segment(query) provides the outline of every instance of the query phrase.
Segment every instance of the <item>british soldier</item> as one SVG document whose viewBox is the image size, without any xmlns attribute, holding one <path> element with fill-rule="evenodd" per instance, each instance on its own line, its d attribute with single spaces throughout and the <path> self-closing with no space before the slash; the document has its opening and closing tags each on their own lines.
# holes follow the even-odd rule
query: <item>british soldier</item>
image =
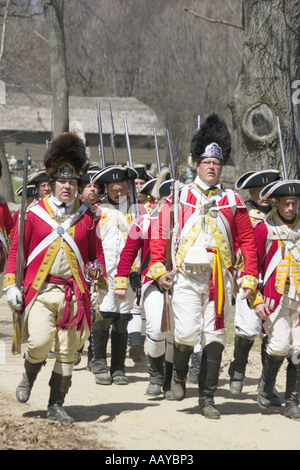
<svg viewBox="0 0 300 470">
<path fill-rule="evenodd" d="M 235 328 L 234 359 L 229 366 L 230 386 L 231 393 L 237 395 L 242 391 L 244 378 L 249 355 L 251 349 L 257 336 L 261 335 L 261 322 L 253 310 L 251 310 L 246 299 L 241 300 L 242 290 L 240 289 L 236 296 L 234 324 Z M 264 198 L 260 197 L 261 190 L 267 185 L 280 179 L 280 171 L 271 169 L 258 171 L 250 171 L 242 175 L 236 182 L 235 186 L 237 190 L 248 190 L 250 198 L 245 201 L 253 228 L 259 223 L 266 219 L 273 207 L 272 199 L 268 198 Z M 238 276 L 242 279 L 244 260 L 241 255 L 237 240 L 236 247 L 237 255 L 236 264 Z M 277 406 L 280 402 L 275 391 L 274 392 L 273 404 Z M 237 279 L 238 284 L 240 279 Z"/>
<path fill-rule="evenodd" d="M 142 292 L 141 301 L 141 306 L 145 313 L 146 319 L 146 332 L 149 366 L 149 383 L 146 390 L 146 394 L 152 396 L 159 396 L 163 390 L 165 399 L 172 399 L 170 388 L 171 384 L 173 355 L 173 328 L 171 327 L 170 331 L 162 331 L 161 327 L 164 304 L 164 295 L 158 288 L 156 282 L 147 277 L 148 265 L 150 258 L 150 241 L 153 236 L 153 226 L 157 221 L 159 213 L 166 199 L 170 194 L 172 181 L 168 180 L 162 181 L 158 178 L 157 186 L 159 186 L 159 203 L 155 209 L 150 213 L 140 216 L 134 223 L 130 231 L 124 248 L 121 254 L 114 281 L 115 296 L 122 298 L 126 296 L 131 268 L 140 249 L 141 251 L 141 288 Z M 157 192 L 156 188 L 153 189 Z M 171 323 L 173 327 L 173 321 Z"/>
<path fill-rule="evenodd" d="M 185 396 L 189 360 L 195 346 L 201 341 L 202 357 L 199 378 L 199 404 L 201 413 L 207 418 L 216 419 L 220 417 L 220 412 L 214 407 L 214 395 L 217 388 L 220 367 L 226 336 L 225 328 L 231 305 L 233 290 L 233 279 L 232 272 L 235 238 L 239 238 L 242 252 L 246 260 L 242 285 L 244 298 L 249 297 L 256 287 L 258 277 L 256 247 L 252 225 L 245 204 L 238 194 L 221 186 L 220 179 L 223 165 L 229 157 L 231 148 L 230 137 L 226 124 L 217 115 L 211 115 L 191 140 L 191 155 L 196 166 L 197 176 L 194 182 L 186 186 L 180 191 L 178 217 L 179 228 L 176 240 L 172 274 L 166 270 L 165 261 L 167 241 L 169 237 L 169 227 L 171 203 L 166 203 L 160 213 L 157 234 L 150 243 L 150 261 L 148 275 L 157 282 L 161 290 L 173 289 L 172 302 L 175 323 L 172 392 L 174 399 L 182 400 Z"/>
<path fill-rule="evenodd" d="M 71 383 L 73 367 L 77 351 L 88 335 L 91 324 L 90 294 L 85 274 L 85 267 L 88 263 L 97 260 L 102 270 L 102 277 L 106 276 L 105 262 L 101 241 L 96 235 L 98 216 L 89 204 L 82 203 L 76 195 L 78 190 L 78 181 L 88 169 L 88 161 L 84 144 L 75 133 L 63 133 L 54 139 L 47 150 L 44 159 L 45 169 L 50 178 L 52 193 L 34 204 L 27 209 L 24 234 L 24 255 L 25 261 L 23 293 L 16 286 L 16 274 L 18 238 L 17 228 L 9 255 L 4 280 L 4 287 L 8 303 L 12 309 L 21 311 L 22 339 L 27 342 L 23 378 L 16 391 L 17 399 L 21 402 L 27 402 L 36 379 L 54 342 L 55 360 L 50 381 L 50 394 L 47 412 L 47 419 L 68 423 L 74 422 L 62 407 Z"/>
<path fill-rule="evenodd" d="M 272 395 L 278 372 L 284 360 L 287 359 L 285 399 L 285 415 L 289 418 L 300 421 L 299 398 L 300 376 L 300 321 L 299 316 L 300 294 L 300 224 L 298 212 L 298 206 L 300 194 L 300 180 L 283 180 L 266 186 L 260 193 L 261 197 L 273 199 L 276 207 L 275 211 L 254 229 L 258 253 L 258 264 L 262 278 L 262 287 L 257 292 L 252 306 L 257 316 L 262 322 L 264 336 L 262 356 L 262 372 L 258 389 L 258 404 L 263 409 L 267 409 L 272 403 Z"/>
<path fill-rule="evenodd" d="M 93 355 L 91 363 L 92 370 L 97 384 L 106 385 L 114 384 L 121 385 L 128 385 L 128 379 L 125 373 L 125 362 L 128 336 L 127 329 L 134 303 L 135 297 L 134 291 L 129 287 L 126 298 L 121 300 L 115 297 L 113 283 L 120 255 L 125 245 L 130 228 L 135 218 L 135 214 L 129 196 L 129 183 L 135 180 L 137 173 L 133 168 L 111 165 L 98 172 L 91 181 L 105 184 L 106 194 L 97 205 L 101 213 L 98 229 L 105 255 L 107 272 L 108 289 L 98 307 L 101 316 L 92 324 L 91 335 L 92 349 Z M 110 371 L 107 362 L 107 347 L 111 329 L 111 356 Z M 140 211 L 143 212 L 143 206 L 140 204 Z"/>
</svg>

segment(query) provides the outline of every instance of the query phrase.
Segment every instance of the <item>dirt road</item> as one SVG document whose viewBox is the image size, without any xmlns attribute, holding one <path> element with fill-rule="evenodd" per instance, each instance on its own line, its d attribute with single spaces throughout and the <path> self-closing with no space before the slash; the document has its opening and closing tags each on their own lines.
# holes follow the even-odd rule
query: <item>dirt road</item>
<svg viewBox="0 0 300 470">
<path fill-rule="evenodd" d="M 86 370 L 86 350 L 81 362 L 74 370 L 72 386 L 67 396 L 65 404 L 66 410 L 77 422 L 69 427 L 45 420 L 49 389 L 48 383 L 54 359 L 49 359 L 39 375 L 34 387 L 29 401 L 25 404 L 19 404 L 15 398 L 15 391 L 23 372 L 23 359 L 21 355 L 12 356 L 10 352 L 12 331 L 11 314 L 3 296 L 0 302 L 0 394 L 1 404 L 0 429 L 0 449 L 26 450 L 31 449 L 66 449 L 151 450 L 177 451 L 208 450 L 300 450 L 300 423 L 287 419 L 284 415 L 284 406 L 261 412 L 256 401 L 256 390 L 261 369 L 259 347 L 251 352 L 244 389 L 239 398 L 230 395 L 227 371 L 232 355 L 232 339 L 230 339 L 223 356 L 222 370 L 215 399 L 216 404 L 221 414 L 221 420 L 208 420 L 199 413 L 196 385 L 188 384 L 186 398 L 181 402 L 167 401 L 162 398 L 151 399 L 145 395 L 148 379 L 147 362 L 136 365 L 127 357 L 127 373 L 130 383 L 126 386 L 100 386 L 95 383 L 92 373 Z M 277 383 L 277 389 L 283 397 L 285 382 L 285 364 L 280 371 Z"/>
</svg>

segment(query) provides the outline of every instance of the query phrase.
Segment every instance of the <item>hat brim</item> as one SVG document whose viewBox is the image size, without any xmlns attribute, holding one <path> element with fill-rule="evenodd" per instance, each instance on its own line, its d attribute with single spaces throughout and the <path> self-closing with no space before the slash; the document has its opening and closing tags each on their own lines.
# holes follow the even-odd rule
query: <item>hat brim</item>
<svg viewBox="0 0 300 470">
<path fill-rule="evenodd" d="M 112 165 L 103 169 L 94 175 L 91 182 L 96 183 L 94 182 L 106 183 L 106 184 L 114 182 L 119 182 L 129 180 L 133 180 L 137 178 L 137 171 L 132 168 L 128 166 L 123 167 L 116 165 Z"/>
<path fill-rule="evenodd" d="M 159 188 L 159 196 L 162 197 L 167 197 L 171 194 L 172 190 L 173 180 L 171 179 L 169 180 L 167 180 L 162 183 L 161 184 Z"/>
<path fill-rule="evenodd" d="M 35 184 L 46 181 L 49 181 L 50 177 L 46 174 L 46 170 L 44 169 L 41 170 L 36 172 L 29 175 L 28 176 L 27 180 L 27 184 Z"/>
<path fill-rule="evenodd" d="M 151 193 L 157 181 L 157 178 L 153 178 L 147 182 L 140 187 L 137 192 L 144 195 L 151 195 Z"/>
<path fill-rule="evenodd" d="M 261 171 L 250 171 L 241 176 L 235 183 L 235 187 L 237 190 L 242 189 L 249 189 L 257 187 L 264 187 L 269 184 L 276 182 L 280 179 L 280 170 L 263 170 Z"/>
<path fill-rule="evenodd" d="M 36 190 L 35 185 L 27 185 L 26 188 L 26 197 L 35 197 L 36 195 Z M 22 195 L 23 190 L 23 186 L 21 186 L 15 191 L 15 195 L 20 196 Z"/>
<path fill-rule="evenodd" d="M 293 196 L 300 198 L 300 180 L 283 180 L 281 181 L 271 183 L 264 187 L 260 193 L 260 198 L 273 198 Z"/>
</svg>

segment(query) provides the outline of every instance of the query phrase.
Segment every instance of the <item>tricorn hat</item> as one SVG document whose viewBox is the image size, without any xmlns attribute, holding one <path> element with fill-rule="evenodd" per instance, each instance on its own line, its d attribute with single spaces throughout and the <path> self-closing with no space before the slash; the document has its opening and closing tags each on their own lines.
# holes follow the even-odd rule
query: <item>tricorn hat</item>
<svg viewBox="0 0 300 470">
<path fill-rule="evenodd" d="M 172 190 L 173 181 L 175 180 L 170 179 L 161 183 L 159 189 L 159 196 L 162 197 L 167 197 L 171 194 Z"/>
<path fill-rule="evenodd" d="M 96 165 L 93 164 L 92 166 L 91 164 L 87 172 L 80 180 L 80 184 L 86 184 L 91 183 L 92 180 L 95 175 L 96 174 L 100 172 L 101 170 L 100 166 Z"/>
<path fill-rule="evenodd" d="M 262 189 L 260 193 L 260 197 L 265 198 L 271 198 L 286 197 L 291 196 L 300 197 L 300 180 L 283 180 L 268 184 Z"/>
<path fill-rule="evenodd" d="M 253 171 L 249 171 L 244 174 L 236 181 L 235 186 L 237 190 L 242 189 L 249 189 L 259 187 L 263 187 L 269 184 L 280 180 L 280 170 L 275 170 L 269 169 L 271 170 Z"/>
<path fill-rule="evenodd" d="M 152 178 L 141 186 L 138 190 L 137 192 L 144 195 L 148 196 L 148 195 L 152 196 L 152 192 L 155 185 L 157 181 L 157 178 Z"/>
<path fill-rule="evenodd" d="M 197 162 L 203 158 L 219 158 L 224 163 L 226 163 L 230 157 L 231 151 L 231 138 L 226 123 L 217 114 L 212 114 L 207 118 L 202 126 L 192 138 L 190 152 L 193 162 Z"/>
<path fill-rule="evenodd" d="M 26 197 L 35 197 L 37 195 L 36 190 L 36 189 L 35 185 L 31 184 L 26 186 Z M 21 186 L 15 191 L 15 195 L 21 196 L 23 192 L 23 186 Z"/>
<path fill-rule="evenodd" d="M 166 167 L 162 169 L 158 175 L 156 181 L 156 183 L 153 188 L 152 193 L 152 197 L 156 199 L 158 199 L 160 196 L 161 198 L 160 189 L 161 186 L 165 181 L 170 180 L 171 176 L 169 168 Z"/>
<path fill-rule="evenodd" d="M 107 183 L 119 182 L 128 180 L 132 180 L 137 178 L 137 172 L 134 168 L 127 166 L 110 165 L 96 173 L 91 180 L 94 184 L 95 182 L 104 183 L 109 184 Z"/>
<path fill-rule="evenodd" d="M 65 178 L 80 179 L 85 175 L 89 167 L 89 163 L 84 142 L 77 134 L 70 132 L 66 132 L 59 135 L 54 139 L 53 139 L 48 148 L 44 157 L 44 162 L 46 173 L 51 177 L 56 179 L 61 178 Z"/>
<path fill-rule="evenodd" d="M 27 184 L 31 184 L 32 185 L 40 183 L 45 181 L 49 181 L 50 177 L 46 173 L 46 172 L 45 168 L 35 172 L 28 175 L 27 180 Z"/>
<path fill-rule="evenodd" d="M 148 174 L 144 165 L 135 165 L 134 168 L 136 170 L 137 174 L 137 179 L 141 179 L 147 182 L 153 179 L 153 177 L 149 174 Z"/>
</svg>

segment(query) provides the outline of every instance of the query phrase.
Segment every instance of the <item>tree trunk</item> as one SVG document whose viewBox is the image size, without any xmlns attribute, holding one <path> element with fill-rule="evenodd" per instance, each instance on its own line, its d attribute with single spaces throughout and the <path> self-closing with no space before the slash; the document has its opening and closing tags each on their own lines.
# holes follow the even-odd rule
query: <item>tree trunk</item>
<svg viewBox="0 0 300 470">
<path fill-rule="evenodd" d="M 60 133 L 69 130 L 69 89 L 67 79 L 67 73 L 63 16 L 64 6 L 64 0 L 53 0 L 44 3 L 44 12 L 47 24 L 49 34 L 50 54 L 51 79 L 53 102 L 53 131 L 54 137 Z"/>
<path fill-rule="evenodd" d="M 3 195 L 8 202 L 14 202 L 15 198 L 13 189 L 12 185 L 11 176 L 9 169 L 8 162 L 6 157 L 6 153 L 1 133 L 0 134 L 0 159 L 2 166 L 2 175 L 0 181 L 0 194 Z"/>
<path fill-rule="evenodd" d="M 300 48 L 299 33 L 299 20 L 300 4 L 299 0 L 243 0 L 243 21 L 245 36 L 243 47 L 243 54 L 242 65 L 236 87 L 230 99 L 229 105 L 233 116 L 233 147 L 235 151 L 234 158 L 238 176 L 250 170 L 273 169 L 284 169 L 282 162 L 277 122 L 279 116 L 288 178 L 300 178 L 298 150 L 295 134 L 295 123 L 299 121 L 299 106 L 293 105 L 294 82 L 297 78 Z"/>
</svg>

